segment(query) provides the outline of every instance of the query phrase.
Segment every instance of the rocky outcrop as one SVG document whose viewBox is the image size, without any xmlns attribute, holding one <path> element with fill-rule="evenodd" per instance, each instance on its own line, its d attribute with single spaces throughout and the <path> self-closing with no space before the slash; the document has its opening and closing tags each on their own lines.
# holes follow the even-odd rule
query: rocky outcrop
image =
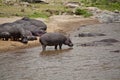
<svg viewBox="0 0 120 80">
<path fill-rule="evenodd" d="M 114 22 L 120 22 L 120 13 L 116 13 L 108 11 L 104 11 L 100 13 L 95 15 L 96 18 L 101 22 L 109 23 Z"/>
<path fill-rule="evenodd" d="M 98 19 L 101 23 L 107 23 L 116 22 L 120 22 L 120 12 L 118 10 L 117 12 L 115 11 L 113 12 L 105 10 L 100 10 L 99 8 L 93 7 L 87 7 L 87 11 L 88 10 L 93 13 L 93 16 Z"/>
</svg>

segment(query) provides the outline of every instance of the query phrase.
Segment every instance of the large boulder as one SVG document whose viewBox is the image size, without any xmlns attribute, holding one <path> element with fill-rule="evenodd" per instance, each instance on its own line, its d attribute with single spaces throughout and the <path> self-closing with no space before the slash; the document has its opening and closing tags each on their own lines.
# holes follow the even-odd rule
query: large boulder
<svg viewBox="0 0 120 80">
<path fill-rule="evenodd" d="M 86 9 L 92 13 L 94 17 L 98 19 L 100 22 L 105 23 L 118 22 L 120 22 L 120 14 L 118 10 L 117 12 L 117 10 L 113 12 L 105 10 L 102 10 L 96 7 L 87 7 Z"/>
<path fill-rule="evenodd" d="M 120 13 L 116 13 L 108 11 L 104 11 L 100 13 L 95 15 L 95 16 L 100 22 L 107 23 L 116 22 L 120 22 Z"/>
</svg>

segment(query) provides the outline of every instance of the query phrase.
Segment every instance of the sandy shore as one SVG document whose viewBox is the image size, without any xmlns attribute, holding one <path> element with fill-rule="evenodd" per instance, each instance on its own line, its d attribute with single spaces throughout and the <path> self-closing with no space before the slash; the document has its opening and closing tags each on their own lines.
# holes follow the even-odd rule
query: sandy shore
<svg viewBox="0 0 120 80">
<path fill-rule="evenodd" d="M 53 16 L 48 19 L 48 20 L 37 18 L 37 20 L 41 20 L 46 23 L 48 27 L 47 32 L 61 32 L 66 34 L 66 32 L 73 30 L 83 25 L 87 25 L 99 23 L 98 20 L 97 20 L 93 18 L 85 18 L 78 16 L 67 16 L 63 15 L 61 16 Z M 4 52 L 13 50 L 20 49 L 28 48 L 38 46 L 40 45 L 39 41 L 39 37 L 38 40 L 33 41 L 29 41 L 28 44 L 24 44 L 16 41 L 9 41 L 11 40 L 7 41 L 4 41 L 0 40 L 0 52 Z M 3 23 L 16 21 L 17 20 L 22 18 L 18 17 L 14 17 L 12 18 L 0 18 L 0 24 L 4 24 Z"/>
</svg>

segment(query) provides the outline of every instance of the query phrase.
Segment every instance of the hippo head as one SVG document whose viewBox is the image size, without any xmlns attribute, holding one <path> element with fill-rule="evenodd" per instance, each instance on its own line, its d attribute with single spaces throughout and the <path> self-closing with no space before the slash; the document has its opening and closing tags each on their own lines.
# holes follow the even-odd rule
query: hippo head
<svg viewBox="0 0 120 80">
<path fill-rule="evenodd" d="M 67 38 L 64 44 L 69 46 L 72 47 L 73 47 L 73 43 L 71 42 L 70 38 L 67 37 Z"/>
<path fill-rule="evenodd" d="M 27 44 L 28 42 L 28 41 L 27 37 L 23 37 L 21 41 L 22 43 Z"/>
<path fill-rule="evenodd" d="M 37 30 L 33 32 L 32 32 L 34 36 L 40 36 L 46 33 L 46 31 L 42 30 Z"/>
</svg>

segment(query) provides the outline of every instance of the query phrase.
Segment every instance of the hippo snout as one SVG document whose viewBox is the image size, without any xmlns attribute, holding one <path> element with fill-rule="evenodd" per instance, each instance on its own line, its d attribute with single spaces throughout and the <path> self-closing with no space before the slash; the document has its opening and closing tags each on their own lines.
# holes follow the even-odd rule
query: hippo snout
<svg viewBox="0 0 120 80">
<path fill-rule="evenodd" d="M 27 44 L 28 43 L 28 39 L 27 38 L 23 38 L 22 41 L 22 43 Z"/>
<path fill-rule="evenodd" d="M 71 43 L 67 45 L 70 47 L 73 47 L 73 44 Z"/>
</svg>

